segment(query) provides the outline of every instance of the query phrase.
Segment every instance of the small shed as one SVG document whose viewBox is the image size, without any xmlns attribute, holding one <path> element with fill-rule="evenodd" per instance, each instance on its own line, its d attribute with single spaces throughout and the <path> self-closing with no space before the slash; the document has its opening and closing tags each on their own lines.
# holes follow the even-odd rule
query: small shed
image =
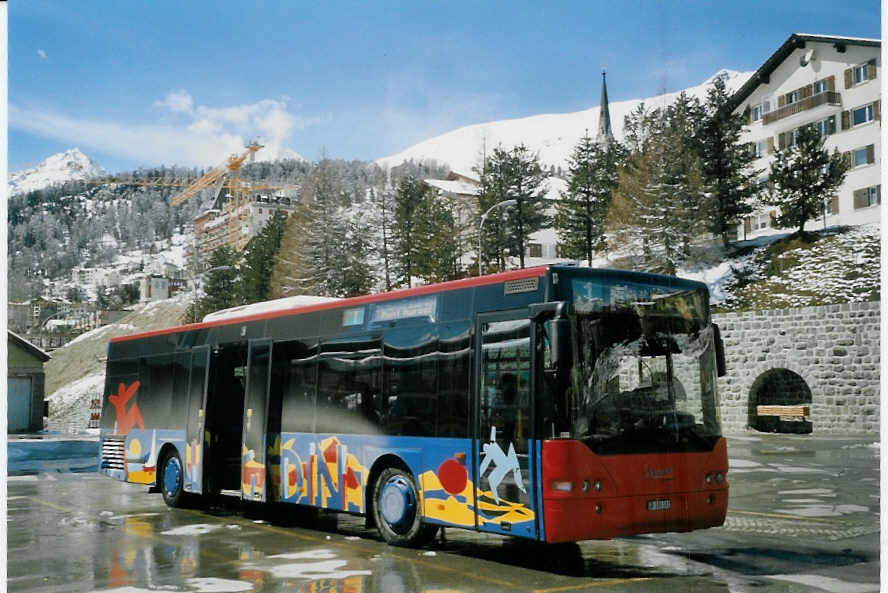
<svg viewBox="0 0 888 593">
<path fill-rule="evenodd" d="M 8 373 L 7 410 L 8 432 L 35 432 L 43 429 L 45 373 L 43 364 L 52 357 L 41 349 L 12 331 L 8 331 Z"/>
</svg>

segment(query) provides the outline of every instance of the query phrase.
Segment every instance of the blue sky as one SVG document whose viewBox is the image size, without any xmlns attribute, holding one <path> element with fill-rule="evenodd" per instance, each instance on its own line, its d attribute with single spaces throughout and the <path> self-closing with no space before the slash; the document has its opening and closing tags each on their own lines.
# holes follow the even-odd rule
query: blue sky
<svg viewBox="0 0 888 593">
<path fill-rule="evenodd" d="M 26 0 L 9 3 L 9 171 L 31 166 L 52 154 L 76 146 L 111 171 L 163 164 L 214 165 L 258 135 L 266 145 L 264 157 L 295 153 L 316 161 L 324 151 L 335 158 L 371 160 L 395 153 L 419 141 L 465 125 L 538 114 L 579 111 L 599 104 L 601 65 L 607 65 L 610 100 L 647 97 L 699 84 L 720 69 L 754 70 L 793 32 L 879 37 L 879 0 L 860 0 L 844 5 L 833 0 L 720 2 L 674 1 L 543 2 L 518 0 L 495 2 L 351 2 L 110 0 L 69 2 Z"/>
</svg>

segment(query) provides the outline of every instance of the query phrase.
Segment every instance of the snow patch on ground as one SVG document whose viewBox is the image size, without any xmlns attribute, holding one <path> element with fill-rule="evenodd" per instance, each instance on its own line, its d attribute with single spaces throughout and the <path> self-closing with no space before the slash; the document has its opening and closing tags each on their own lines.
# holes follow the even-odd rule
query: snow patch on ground
<svg viewBox="0 0 888 593">
<path fill-rule="evenodd" d="M 203 524 L 194 524 L 192 525 L 187 525 L 175 528 L 162 532 L 163 535 L 180 536 L 200 536 L 217 530 L 221 528 L 221 525 Z"/>
<path fill-rule="evenodd" d="M 833 593 L 865 593 L 876 592 L 880 591 L 878 583 L 872 584 L 851 582 L 815 574 L 792 574 L 788 575 L 768 575 L 768 578 L 778 580 L 791 582 L 812 587 Z"/>
</svg>

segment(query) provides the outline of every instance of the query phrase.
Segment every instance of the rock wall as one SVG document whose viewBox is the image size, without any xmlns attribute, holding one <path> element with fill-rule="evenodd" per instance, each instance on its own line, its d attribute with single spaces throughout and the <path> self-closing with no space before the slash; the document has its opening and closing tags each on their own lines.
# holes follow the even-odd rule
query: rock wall
<svg viewBox="0 0 888 593">
<path fill-rule="evenodd" d="M 744 432 L 750 424 L 750 406 L 753 413 L 760 386 L 769 382 L 756 380 L 770 370 L 787 370 L 799 376 L 811 391 L 811 421 L 814 434 L 879 433 L 880 381 L 880 307 L 878 301 L 823 306 L 713 315 L 713 320 L 721 329 L 726 351 L 727 375 L 719 379 L 723 431 L 730 433 Z M 766 403 L 773 403 L 773 397 Z"/>
</svg>

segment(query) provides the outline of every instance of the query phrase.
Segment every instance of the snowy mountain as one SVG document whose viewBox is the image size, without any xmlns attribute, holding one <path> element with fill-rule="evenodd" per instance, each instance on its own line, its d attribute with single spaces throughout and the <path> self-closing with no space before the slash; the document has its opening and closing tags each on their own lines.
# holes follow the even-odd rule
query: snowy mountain
<svg viewBox="0 0 888 593">
<path fill-rule="evenodd" d="M 543 165 L 566 166 L 567 159 L 580 138 L 588 131 L 593 137 L 598 130 L 600 107 L 596 106 L 580 112 L 561 114 L 547 114 L 515 119 L 498 121 L 467 126 L 421 142 L 397 154 L 378 159 L 377 163 L 384 167 L 392 167 L 411 159 L 415 161 L 435 160 L 440 164 L 447 163 L 452 170 L 462 173 L 470 173 L 473 167 L 477 166 L 485 146 L 488 151 L 500 144 L 507 149 L 523 143 L 538 154 Z M 677 91 L 649 98 L 610 102 L 609 107 L 613 131 L 617 140 L 622 138 L 624 117 L 633 111 L 642 102 L 651 107 L 665 106 L 674 101 L 682 91 Z M 690 96 L 695 96 L 704 101 L 709 87 L 717 77 L 724 77 L 728 92 L 734 92 L 744 84 L 753 73 L 721 70 L 699 85 L 683 90 Z"/>
<path fill-rule="evenodd" d="M 85 179 L 106 174 L 104 170 L 77 148 L 73 148 L 61 153 L 50 156 L 35 167 L 9 174 L 8 184 L 10 195 L 32 191 L 68 181 Z"/>
</svg>

